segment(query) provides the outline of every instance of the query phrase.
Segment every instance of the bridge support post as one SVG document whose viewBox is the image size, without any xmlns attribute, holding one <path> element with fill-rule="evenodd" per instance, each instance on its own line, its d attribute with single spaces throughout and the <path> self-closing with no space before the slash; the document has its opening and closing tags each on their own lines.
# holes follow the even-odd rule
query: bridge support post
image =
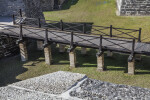
<svg viewBox="0 0 150 100">
<path fill-rule="evenodd" d="M 129 62 L 128 60 L 128 74 L 134 75 L 135 73 L 135 59 L 133 59 L 133 60 Z"/>
<path fill-rule="evenodd" d="M 106 70 L 105 66 L 104 65 L 104 52 L 102 48 L 102 38 L 103 38 L 101 34 L 100 37 L 99 50 L 97 54 L 96 53 L 97 59 L 97 69 L 98 71 L 102 71 Z"/>
<path fill-rule="evenodd" d="M 105 70 L 104 63 L 104 54 L 100 55 L 102 56 L 97 56 L 97 71 L 104 71 Z"/>
<path fill-rule="evenodd" d="M 19 45 L 21 58 L 22 61 L 27 61 L 28 59 L 28 55 L 27 51 L 26 42 L 20 42 Z"/>
<path fill-rule="evenodd" d="M 81 54 L 85 55 L 87 53 L 86 48 L 82 47 L 81 48 Z"/>
<path fill-rule="evenodd" d="M 52 64 L 52 60 L 51 47 L 52 46 L 48 45 L 44 47 L 45 60 L 46 64 L 51 65 Z"/>
<path fill-rule="evenodd" d="M 111 51 L 107 51 L 107 55 L 108 57 L 112 57 L 113 56 L 113 52 Z"/>
<path fill-rule="evenodd" d="M 65 51 L 65 46 L 67 45 L 63 44 L 59 44 L 59 51 L 60 53 L 64 53 Z"/>
<path fill-rule="evenodd" d="M 132 49 L 131 54 L 128 59 L 128 74 L 134 75 L 135 73 L 135 56 L 134 52 L 135 44 L 135 39 L 133 39 L 132 45 Z"/>
<path fill-rule="evenodd" d="M 37 41 L 37 49 L 39 50 L 43 50 L 43 41 Z"/>
<path fill-rule="evenodd" d="M 69 52 L 70 65 L 70 68 L 75 68 L 76 66 L 76 54 L 74 49 L 73 51 Z"/>
<path fill-rule="evenodd" d="M 135 56 L 135 60 L 140 61 L 141 61 L 141 54 L 136 54 Z"/>
</svg>

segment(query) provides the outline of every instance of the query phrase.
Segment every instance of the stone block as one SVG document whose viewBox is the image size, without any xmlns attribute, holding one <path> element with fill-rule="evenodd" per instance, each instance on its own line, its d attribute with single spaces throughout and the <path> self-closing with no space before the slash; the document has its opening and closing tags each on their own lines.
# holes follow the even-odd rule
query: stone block
<svg viewBox="0 0 150 100">
<path fill-rule="evenodd" d="M 75 50 L 71 52 L 69 52 L 70 65 L 70 68 L 75 68 L 76 66 L 76 55 Z"/>
<path fill-rule="evenodd" d="M 46 64 L 51 65 L 52 64 L 52 60 L 51 47 L 50 45 L 49 45 L 45 47 L 44 50 L 45 60 Z"/>
<path fill-rule="evenodd" d="M 27 61 L 28 59 L 28 54 L 26 44 L 26 42 L 21 42 L 23 43 L 19 43 L 20 53 L 22 62 L 23 61 Z"/>
<path fill-rule="evenodd" d="M 100 71 L 104 71 L 106 69 L 104 65 L 104 54 L 102 54 L 102 55 L 97 57 L 97 70 Z"/>
<path fill-rule="evenodd" d="M 134 75 L 135 73 L 135 60 L 131 61 L 133 62 L 128 62 L 128 74 Z"/>
</svg>

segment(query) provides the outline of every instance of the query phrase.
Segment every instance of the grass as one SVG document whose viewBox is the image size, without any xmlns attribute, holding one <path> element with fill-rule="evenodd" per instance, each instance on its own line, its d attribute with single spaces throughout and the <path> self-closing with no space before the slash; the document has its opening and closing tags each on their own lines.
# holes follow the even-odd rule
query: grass
<svg viewBox="0 0 150 100">
<path fill-rule="evenodd" d="M 116 0 L 77 0 L 72 6 L 71 4 L 71 0 L 70 1 L 67 5 L 66 4 L 63 8 L 63 10 L 57 11 L 52 11 L 44 12 L 45 18 L 48 20 L 53 20 L 58 21 L 62 19 L 63 21 L 70 22 L 93 22 L 95 26 L 96 25 L 107 26 L 113 25 L 115 27 L 126 28 L 133 29 L 137 29 L 142 28 L 142 39 L 144 39 L 148 37 L 150 37 L 149 35 L 150 33 L 150 17 L 146 16 L 147 17 L 141 16 L 142 17 L 137 16 L 135 17 L 121 16 L 117 16 L 116 13 L 117 8 L 116 5 Z M 148 39 L 144 41 L 149 41 L 149 39 Z M 114 31 L 113 33 L 115 33 Z"/>
<path fill-rule="evenodd" d="M 68 71 L 72 72 L 85 74 L 89 77 L 95 79 L 114 83 L 131 85 L 140 87 L 149 88 L 150 88 L 150 79 L 149 81 L 150 73 L 150 66 L 149 68 L 150 63 L 148 59 L 150 59 L 149 57 L 147 57 L 143 56 L 141 62 L 136 62 L 136 75 L 129 75 L 125 72 L 127 72 L 127 61 L 128 55 L 122 54 L 114 53 L 113 57 L 106 57 L 106 54 L 105 57 L 105 66 L 107 67 L 107 71 L 103 72 L 97 72 L 96 70 L 97 66 L 96 57 L 96 50 L 92 49 L 88 49 L 88 55 L 81 55 L 80 50 L 80 48 L 77 48 L 76 53 L 77 51 L 77 68 L 71 69 L 69 67 L 69 56 L 67 52 L 65 53 L 59 53 L 58 51 L 58 47 L 52 46 L 53 49 L 52 52 L 54 63 L 53 65 L 46 65 L 44 59 L 44 55 L 43 51 L 40 51 L 36 50 L 36 46 L 34 42 L 28 49 L 29 55 L 29 60 L 26 62 L 21 62 L 20 60 L 20 56 L 11 57 L 0 60 L 0 86 L 4 86 L 12 83 L 30 78 L 58 71 Z"/>
<path fill-rule="evenodd" d="M 78 67 L 73 69 L 69 69 L 69 57 L 67 52 L 62 54 L 58 53 L 58 48 L 52 47 L 53 49 L 52 54 L 54 62 L 54 64 L 49 66 L 45 64 L 44 59 L 43 51 L 38 51 L 37 52 L 36 47 L 34 42 L 33 45 L 30 46 L 29 51 L 29 60 L 26 62 L 21 62 L 20 60 L 20 56 L 12 57 L 1 60 L 0 61 L 0 86 L 4 86 L 12 83 L 30 78 L 58 71 L 67 71 L 86 74 L 89 77 L 95 79 L 114 83 L 131 85 L 136 86 L 147 88 L 150 88 L 150 63 L 149 61 L 150 57 L 142 56 L 142 61 L 140 62 L 136 62 L 136 75 L 129 75 L 124 72 L 127 72 L 127 61 L 128 55 L 116 53 L 110 58 L 105 56 L 105 66 L 107 66 L 107 71 L 103 72 L 97 72 L 96 69 L 97 64 L 96 61 L 96 50 L 92 49 L 88 49 L 88 55 L 84 56 L 80 54 L 80 48 L 77 48 L 76 53 L 77 51 L 77 57 Z M 142 27 L 143 28 L 142 33 L 142 37 L 146 37 L 149 36 L 150 28 L 149 29 L 150 23 L 150 17 L 130 17 L 116 16 L 115 11 L 116 11 L 116 7 L 115 0 L 112 0 L 105 4 L 104 5 L 102 0 L 79 0 L 79 1 L 70 6 L 70 2 L 62 8 L 65 9 L 60 11 L 44 12 L 46 19 L 57 20 L 63 19 L 64 21 L 69 22 L 92 22 L 96 25 L 101 25 L 108 26 L 111 24 L 117 27 L 129 28 L 133 28 L 136 29 L 140 27 Z"/>
</svg>

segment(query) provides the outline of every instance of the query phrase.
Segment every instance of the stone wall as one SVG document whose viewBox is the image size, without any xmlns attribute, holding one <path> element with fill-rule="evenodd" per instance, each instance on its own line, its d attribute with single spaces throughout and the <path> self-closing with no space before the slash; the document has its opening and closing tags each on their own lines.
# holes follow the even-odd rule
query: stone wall
<svg viewBox="0 0 150 100">
<path fill-rule="evenodd" d="M 42 6 L 42 10 L 45 11 L 53 10 L 54 6 L 54 0 L 41 0 L 42 5 L 40 6 Z"/>
<path fill-rule="evenodd" d="M 44 18 L 44 17 L 41 5 L 41 0 L 31 0 L 33 1 L 29 0 L 23 0 L 23 1 L 25 5 L 25 15 L 26 17 L 35 18 Z"/>
<path fill-rule="evenodd" d="M 25 10 L 25 12 L 28 17 L 37 16 L 38 16 L 40 15 L 37 15 L 37 13 L 41 13 L 43 11 L 49 11 L 54 9 L 58 9 L 59 7 L 59 5 L 61 5 L 66 1 L 68 0 L 0 0 L 0 16 L 11 16 L 19 11 L 19 9 L 22 9 L 24 12 Z M 31 15 L 32 14 L 34 15 Z M 41 14 L 40 16 L 41 17 Z"/>
<path fill-rule="evenodd" d="M 148 0 L 116 0 L 117 2 L 117 7 L 118 9 L 117 14 L 119 15 L 134 16 L 141 16 L 150 15 L 150 1 Z"/>
<path fill-rule="evenodd" d="M 0 0 L 0 16 L 13 16 L 11 15 L 15 13 L 20 9 L 24 9 L 24 4 L 22 0 Z"/>
</svg>

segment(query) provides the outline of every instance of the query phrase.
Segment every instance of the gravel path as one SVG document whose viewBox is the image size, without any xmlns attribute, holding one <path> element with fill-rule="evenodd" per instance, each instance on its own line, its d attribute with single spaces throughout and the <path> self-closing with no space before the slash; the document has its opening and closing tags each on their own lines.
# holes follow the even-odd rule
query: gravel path
<svg viewBox="0 0 150 100">
<path fill-rule="evenodd" d="M 115 84 L 101 81 L 96 80 L 92 79 L 87 79 L 87 80 L 83 82 L 80 86 L 81 87 L 79 87 L 71 92 L 70 95 L 76 97 L 89 100 L 150 100 L 150 90 L 148 89 L 141 88 L 132 86 L 122 85 Z"/>
</svg>

